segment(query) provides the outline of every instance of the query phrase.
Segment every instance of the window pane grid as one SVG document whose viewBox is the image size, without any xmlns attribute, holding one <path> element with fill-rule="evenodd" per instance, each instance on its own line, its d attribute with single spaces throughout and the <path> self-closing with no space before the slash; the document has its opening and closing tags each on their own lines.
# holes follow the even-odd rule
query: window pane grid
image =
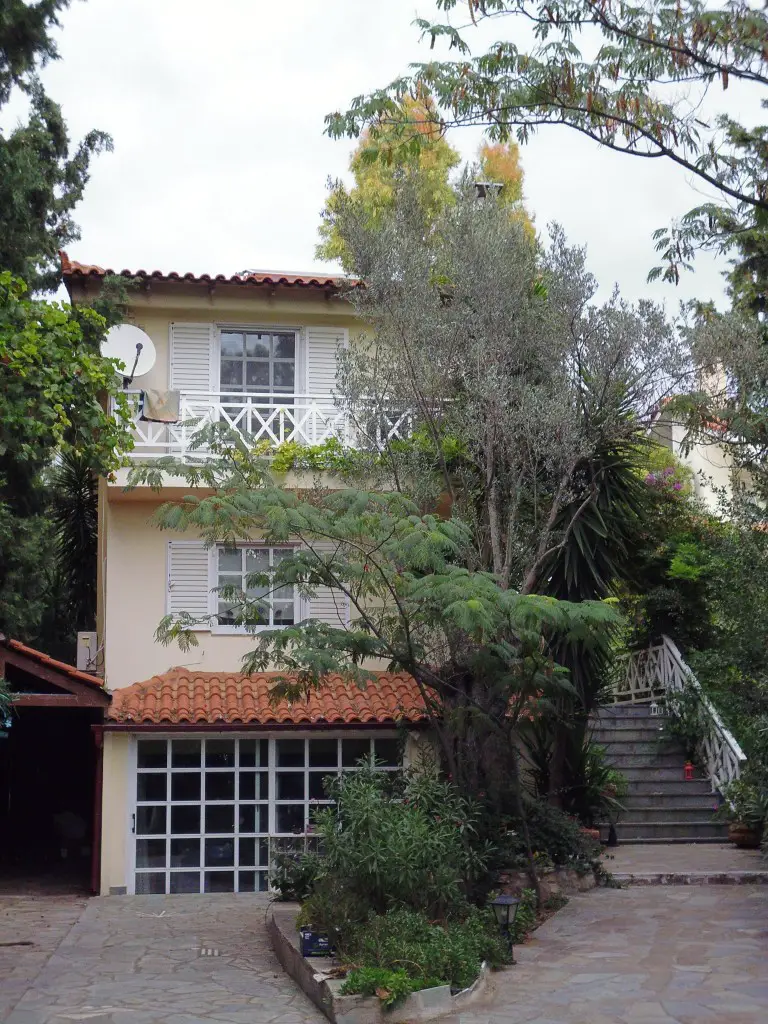
<svg viewBox="0 0 768 1024">
<path fill-rule="evenodd" d="M 324 789 L 324 779 L 356 768 L 361 757 L 377 757 L 380 770 L 392 772 L 400 768 L 399 743 L 395 737 L 318 737 L 314 738 L 138 740 L 135 825 L 135 891 L 144 893 L 267 891 L 271 864 L 278 849 L 315 848 L 318 840 L 311 835 L 313 811 L 332 805 Z"/>
<path fill-rule="evenodd" d="M 248 586 L 248 578 L 258 573 L 271 574 L 280 561 L 295 549 L 252 546 L 229 548 L 219 545 L 215 548 L 216 566 L 216 584 L 218 588 L 233 587 L 252 601 L 263 600 L 263 604 L 253 611 L 259 613 L 253 624 L 262 626 L 293 625 L 295 621 L 296 590 L 294 586 L 285 586 L 275 589 L 270 586 Z M 219 626 L 237 627 L 235 612 L 236 601 L 219 593 L 217 597 L 217 618 Z"/>
<path fill-rule="evenodd" d="M 221 331 L 220 384 L 222 393 L 267 395 L 272 394 L 292 394 L 295 389 L 296 365 L 296 335 L 292 332 L 271 332 L 249 331 L 243 332 Z"/>
</svg>

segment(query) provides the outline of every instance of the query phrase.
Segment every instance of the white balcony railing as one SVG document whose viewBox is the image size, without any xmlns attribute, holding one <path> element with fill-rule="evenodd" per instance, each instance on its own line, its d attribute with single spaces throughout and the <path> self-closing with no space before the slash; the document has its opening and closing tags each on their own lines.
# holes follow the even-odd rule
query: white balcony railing
<svg viewBox="0 0 768 1024">
<path fill-rule="evenodd" d="M 659 698 L 664 700 L 670 713 L 675 714 L 677 698 L 688 690 L 697 696 L 698 741 L 698 753 L 711 781 L 713 791 L 725 792 L 728 784 L 738 779 L 746 760 L 746 756 L 735 738 L 725 726 L 714 706 L 704 694 L 698 681 L 675 644 L 666 635 L 660 644 L 632 654 L 618 664 L 609 698 L 615 703 L 643 703 Z"/>
<path fill-rule="evenodd" d="M 327 396 L 182 392 L 178 421 L 174 423 L 147 422 L 141 419 L 141 391 L 128 391 L 127 395 L 134 408 L 133 427 L 134 447 L 130 455 L 134 459 L 157 458 L 170 455 L 183 459 L 189 455 L 206 456 L 205 448 L 193 447 L 192 442 L 201 429 L 212 424 L 219 424 L 236 432 L 250 445 L 266 442 L 274 446 L 291 440 L 306 445 L 318 445 L 335 437 L 344 445 L 354 447 L 359 437 L 359 428 L 353 422 L 351 415 Z M 378 414 L 365 424 L 365 431 L 380 445 L 410 436 L 412 429 L 412 414 L 408 411 L 393 410 L 382 415 Z"/>
</svg>

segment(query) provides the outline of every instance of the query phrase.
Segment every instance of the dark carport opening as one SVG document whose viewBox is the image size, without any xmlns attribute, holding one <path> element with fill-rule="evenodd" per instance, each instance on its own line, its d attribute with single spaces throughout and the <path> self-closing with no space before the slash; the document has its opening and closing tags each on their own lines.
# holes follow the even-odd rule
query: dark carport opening
<svg viewBox="0 0 768 1024">
<path fill-rule="evenodd" d="M 109 698 L 95 677 L 93 681 L 73 669 L 12 641 L 0 643 L 0 655 L 5 681 L 15 698 L 0 728 L 0 884 L 5 890 L 40 886 L 79 891 L 91 890 L 96 873 L 99 817 L 100 727 Z"/>
<path fill-rule="evenodd" d="M 101 717 L 91 709 L 28 707 L 13 711 L 6 737 L 0 740 L 0 795 L 3 805 L 0 811 L 0 861 L 3 875 L 50 879 L 79 888 L 88 886 L 93 845 L 93 815 L 96 753 L 91 727 Z"/>
</svg>

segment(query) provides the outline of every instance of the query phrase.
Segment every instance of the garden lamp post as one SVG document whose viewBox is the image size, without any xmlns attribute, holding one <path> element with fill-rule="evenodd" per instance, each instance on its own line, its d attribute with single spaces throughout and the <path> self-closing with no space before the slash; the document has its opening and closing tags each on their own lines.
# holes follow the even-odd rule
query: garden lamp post
<svg viewBox="0 0 768 1024">
<path fill-rule="evenodd" d="M 510 954 L 513 954 L 513 929 L 516 915 L 521 899 L 505 894 L 500 894 L 491 903 L 496 919 L 502 933 L 509 944 Z M 515 963 L 514 958 L 510 962 Z"/>
</svg>

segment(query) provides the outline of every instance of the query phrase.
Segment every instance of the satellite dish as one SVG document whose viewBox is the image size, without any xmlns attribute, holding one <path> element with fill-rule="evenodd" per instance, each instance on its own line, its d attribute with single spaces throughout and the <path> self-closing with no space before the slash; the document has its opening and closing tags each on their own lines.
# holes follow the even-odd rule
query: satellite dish
<svg viewBox="0 0 768 1024">
<path fill-rule="evenodd" d="M 124 386 L 130 385 L 135 377 L 145 375 L 153 366 L 156 359 L 156 352 L 153 342 L 143 330 L 131 324 L 121 324 L 111 328 L 102 342 L 100 350 L 103 357 L 116 360 L 118 364 L 118 372 L 124 377 Z"/>
</svg>

